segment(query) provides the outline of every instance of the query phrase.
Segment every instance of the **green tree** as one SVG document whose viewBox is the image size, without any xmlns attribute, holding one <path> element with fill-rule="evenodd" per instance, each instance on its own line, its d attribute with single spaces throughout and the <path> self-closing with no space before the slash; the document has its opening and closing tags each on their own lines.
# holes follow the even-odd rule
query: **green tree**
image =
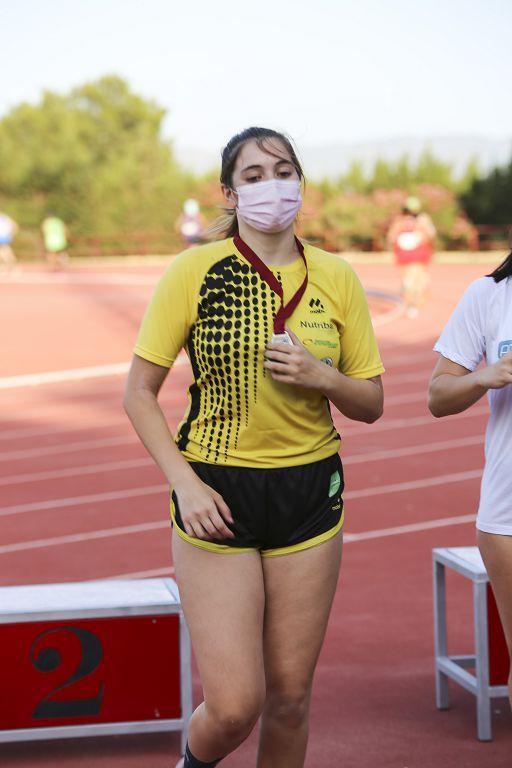
<svg viewBox="0 0 512 768">
<path fill-rule="evenodd" d="M 349 191 L 359 193 L 365 193 L 367 186 L 367 181 L 363 165 L 361 161 L 355 160 L 351 164 L 347 172 L 340 180 L 339 188 L 345 191 Z"/>
<path fill-rule="evenodd" d="M 398 162 L 394 170 L 394 187 L 408 190 L 414 178 L 414 172 L 410 165 L 409 157 L 405 154 Z"/>
<path fill-rule="evenodd" d="M 457 191 L 462 194 L 468 191 L 472 185 L 480 176 L 478 161 L 477 157 L 473 156 L 469 162 L 462 176 L 457 180 Z"/>
<path fill-rule="evenodd" d="M 512 161 L 503 168 L 495 168 L 486 177 L 475 179 L 466 193 L 461 195 L 461 202 L 469 218 L 476 224 L 506 227 L 512 225 Z"/>
<path fill-rule="evenodd" d="M 368 187 L 370 190 L 379 189 L 389 189 L 394 187 L 394 176 L 392 167 L 386 161 L 379 157 L 375 162 L 371 177 L 368 182 Z"/>
<path fill-rule="evenodd" d="M 166 112 L 156 104 L 133 93 L 126 82 L 114 75 L 73 89 L 67 96 L 46 92 L 38 105 L 20 104 L 0 121 L 0 199 L 11 203 L 9 208 L 23 226 L 38 227 L 47 209 L 52 209 L 66 221 L 72 233 L 109 233 L 157 228 L 172 228 L 186 193 L 184 175 L 174 161 L 170 144 L 161 138 L 161 125 Z"/>
<path fill-rule="evenodd" d="M 412 180 L 418 184 L 425 183 L 433 184 L 451 189 L 455 188 L 455 183 L 452 177 L 452 166 L 439 160 L 429 150 L 425 150 L 421 155 L 415 168 Z"/>
</svg>

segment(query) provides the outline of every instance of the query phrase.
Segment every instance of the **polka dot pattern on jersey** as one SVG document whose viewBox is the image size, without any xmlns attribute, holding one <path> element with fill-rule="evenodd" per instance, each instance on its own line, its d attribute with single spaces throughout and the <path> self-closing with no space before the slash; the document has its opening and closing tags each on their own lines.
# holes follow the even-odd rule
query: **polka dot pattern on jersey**
<svg viewBox="0 0 512 768">
<path fill-rule="evenodd" d="M 273 318 L 278 308 L 277 297 L 250 264 L 241 261 L 233 254 L 214 264 L 206 274 L 199 292 L 197 320 L 191 330 L 187 344 L 195 381 L 189 389 L 191 403 L 188 415 L 178 434 L 178 447 L 185 451 L 192 424 L 196 427 L 201 454 L 205 461 L 218 463 L 227 461 L 228 453 L 237 447 L 241 426 L 249 423 L 252 403 L 257 402 L 259 377 L 266 375 L 263 365 L 265 348 L 269 342 L 273 332 Z"/>
</svg>

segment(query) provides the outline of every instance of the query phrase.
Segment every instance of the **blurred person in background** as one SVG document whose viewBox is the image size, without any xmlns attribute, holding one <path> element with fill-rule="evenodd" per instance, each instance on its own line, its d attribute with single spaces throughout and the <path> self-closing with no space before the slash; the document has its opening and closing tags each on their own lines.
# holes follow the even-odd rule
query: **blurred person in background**
<svg viewBox="0 0 512 768">
<path fill-rule="evenodd" d="M 407 198 L 401 213 L 394 219 L 388 232 L 388 242 L 394 253 L 396 262 L 400 270 L 402 295 L 406 305 L 406 312 L 409 317 L 414 318 L 419 314 L 419 308 L 425 301 L 430 284 L 430 277 L 428 269 L 433 253 L 433 243 L 436 233 L 435 228 L 428 214 L 422 211 L 420 199 L 411 196 Z"/>
<path fill-rule="evenodd" d="M 480 499 L 476 523 L 478 545 L 492 585 L 506 638 L 509 652 L 512 657 L 512 251 L 505 261 L 490 274 L 473 282 L 463 295 L 434 348 L 441 355 L 432 374 L 429 391 L 429 408 L 434 416 L 439 417 L 464 412 L 486 394 L 489 402 L 490 414 L 485 437 L 485 465 L 481 483 Z M 512 669 L 509 678 L 509 698 L 512 706 Z M 483 360 L 486 366 L 479 367 Z"/>
<path fill-rule="evenodd" d="M 66 226 L 62 220 L 52 212 L 49 212 L 41 224 L 41 228 L 46 258 L 49 264 L 54 268 L 62 268 L 66 266 L 69 260 L 67 251 L 68 243 L 68 231 Z"/>
<path fill-rule="evenodd" d="M 183 205 L 183 210 L 177 222 L 177 227 L 187 247 L 190 247 L 201 242 L 204 229 L 204 219 L 200 211 L 200 207 L 198 201 L 192 198 L 188 198 Z"/>
<path fill-rule="evenodd" d="M 15 255 L 12 249 L 12 241 L 19 229 L 17 223 L 5 213 L 0 211 L 0 265 L 9 271 L 16 261 Z"/>
</svg>

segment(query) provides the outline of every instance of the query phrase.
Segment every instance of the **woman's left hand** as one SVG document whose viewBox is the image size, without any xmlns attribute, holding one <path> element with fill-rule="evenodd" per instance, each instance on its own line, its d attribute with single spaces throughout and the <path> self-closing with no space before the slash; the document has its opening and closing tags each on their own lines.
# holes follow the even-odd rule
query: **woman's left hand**
<svg viewBox="0 0 512 768">
<path fill-rule="evenodd" d="M 307 350 L 294 333 L 287 327 L 286 329 L 293 342 L 293 346 L 282 342 L 269 344 L 266 349 L 264 367 L 269 370 L 274 380 L 284 383 L 307 388 L 322 389 L 323 383 L 328 366 L 317 359 Z"/>
</svg>

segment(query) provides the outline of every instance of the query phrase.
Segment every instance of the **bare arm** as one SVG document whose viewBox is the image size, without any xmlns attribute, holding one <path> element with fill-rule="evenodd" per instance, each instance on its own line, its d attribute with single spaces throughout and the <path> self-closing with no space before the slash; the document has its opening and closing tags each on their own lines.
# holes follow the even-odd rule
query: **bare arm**
<svg viewBox="0 0 512 768">
<path fill-rule="evenodd" d="M 371 423 L 377 420 L 383 413 L 383 390 L 380 376 L 367 379 L 353 379 L 320 361 L 308 352 L 297 337 L 288 329 L 294 343 L 293 347 L 284 343 L 270 344 L 267 348 L 265 365 L 271 372 L 273 378 L 280 382 L 318 390 L 330 400 L 342 414 L 351 419 Z"/>
<path fill-rule="evenodd" d="M 368 423 L 372 423 L 382 416 L 384 395 L 381 376 L 372 377 L 368 379 L 355 379 L 348 377 L 329 366 L 325 366 L 324 377 L 324 383 L 320 390 L 329 399 L 344 416 L 351 419 Z"/>
<path fill-rule="evenodd" d="M 458 413 L 464 411 L 480 399 L 490 389 L 498 389 L 512 383 L 512 353 L 508 353 L 496 363 L 473 372 L 441 355 L 434 370 L 430 381 L 428 406 L 433 416 L 440 417 Z"/>
<path fill-rule="evenodd" d="M 145 360 L 134 355 L 125 388 L 124 407 L 138 435 L 148 451 L 162 471 L 178 497 L 181 515 L 187 535 L 207 540 L 212 539 L 232 538 L 233 534 L 225 524 L 224 519 L 233 522 L 230 511 L 220 495 L 200 480 L 183 457 L 174 441 L 157 398 L 162 385 L 168 373 L 168 369 Z"/>
<path fill-rule="evenodd" d="M 417 219 L 416 226 L 421 232 L 424 236 L 427 241 L 433 240 L 436 234 L 436 230 L 434 225 L 430 217 L 426 214 L 420 214 Z"/>
</svg>

